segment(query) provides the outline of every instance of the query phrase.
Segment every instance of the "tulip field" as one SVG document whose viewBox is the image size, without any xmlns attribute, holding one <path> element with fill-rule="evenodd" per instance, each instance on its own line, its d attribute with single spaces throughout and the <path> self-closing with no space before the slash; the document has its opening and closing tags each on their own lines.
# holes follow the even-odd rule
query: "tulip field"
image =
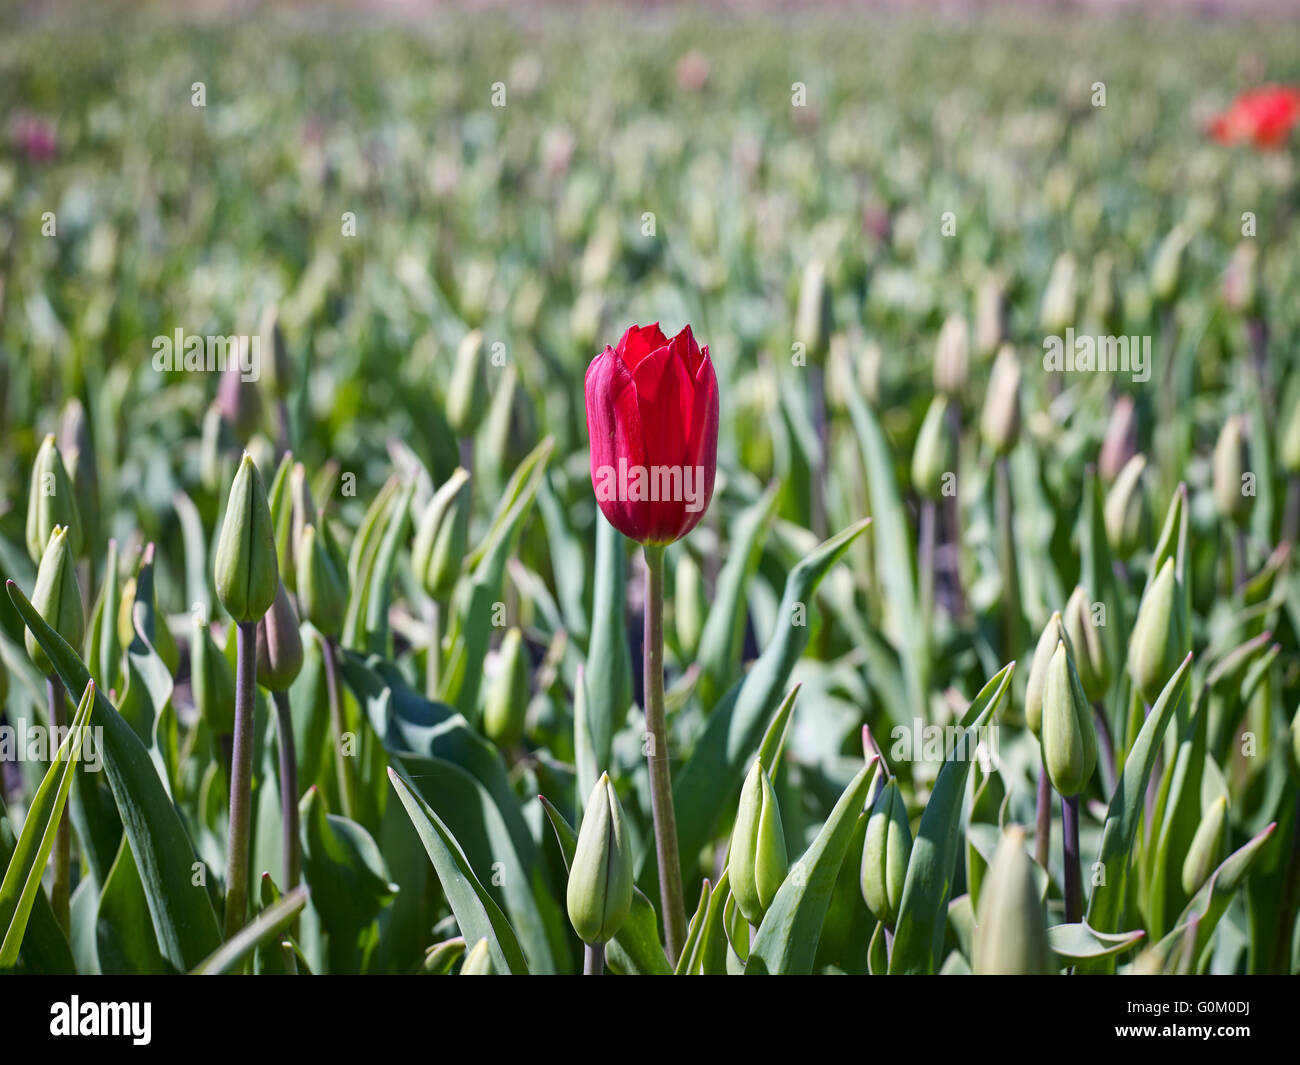
<svg viewBox="0 0 1300 1065">
<path fill-rule="evenodd" d="M 83 16 L 60 4 L 0 14 L 0 930 L 0 972 L 55 975 L 1300 974 L 1300 98 L 1298 18 L 1284 8 L 1210 17 L 1175 5 L 1073 13 L 1008 3 L 939 17 L 908 7 L 420 6 L 376 13 L 279 5 L 217 16 L 132 6 Z"/>
</svg>

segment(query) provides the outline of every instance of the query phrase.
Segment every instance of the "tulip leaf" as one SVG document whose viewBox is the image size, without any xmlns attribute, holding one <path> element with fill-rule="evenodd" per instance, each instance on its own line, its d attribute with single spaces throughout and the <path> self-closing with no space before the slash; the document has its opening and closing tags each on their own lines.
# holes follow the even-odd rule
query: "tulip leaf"
<svg viewBox="0 0 1300 1065">
<path fill-rule="evenodd" d="M 775 778 L 793 719 L 793 710 L 801 685 L 796 683 L 788 693 L 769 723 L 759 748 L 757 759 L 771 778 Z"/>
<path fill-rule="evenodd" d="M 1015 666 L 1013 661 L 993 676 L 975 698 L 960 722 L 962 733 L 937 776 L 921 820 L 908 863 L 889 967 L 890 973 L 934 973 L 938 968 L 953 876 L 958 856 L 961 822 L 960 813 L 979 730 L 990 720 L 1008 689 Z"/>
<path fill-rule="evenodd" d="M 261 946 L 272 942 L 295 922 L 308 901 L 309 893 L 307 886 L 299 886 L 262 911 L 257 917 L 192 970 L 191 975 L 218 975 L 239 972 L 247 958 Z"/>
<path fill-rule="evenodd" d="M 71 946 L 55 917 L 49 901 L 44 892 L 38 890 L 34 895 L 18 960 L 22 970 L 32 974 L 67 975 L 76 973 L 78 969 Z M 0 866 L 7 870 L 14 857 L 14 842 L 9 823 L 0 812 Z"/>
<path fill-rule="evenodd" d="M 609 765 L 613 736 L 624 721 L 632 699 L 632 668 L 627 636 L 627 557 L 624 538 L 598 511 L 596 521 L 595 571 L 593 589 L 593 616 L 590 642 L 582 676 L 586 737 L 591 753 L 590 766 L 579 763 L 578 802 L 584 802 L 594 786 L 602 767 Z"/>
<path fill-rule="evenodd" d="M 69 731 L 54 754 L 49 768 L 34 795 L 0 887 L 0 969 L 12 968 L 16 964 L 44 871 L 51 854 L 85 736 L 85 728 L 92 714 L 94 691 L 93 685 L 87 685 Z"/>
<path fill-rule="evenodd" d="M 102 740 L 103 766 L 144 886 L 159 946 L 168 964 L 185 972 L 209 955 L 220 942 L 216 916 L 205 885 L 193 883 L 196 855 L 181 817 L 170 800 L 146 748 L 103 693 L 96 688 L 93 714 Z M 12 580 L 8 585 L 9 596 L 70 692 L 83 692 L 90 678 L 80 658 L 39 614 Z"/>
<path fill-rule="evenodd" d="M 438 816 L 397 771 L 390 767 L 388 774 L 393 786 L 412 821 L 433 864 L 464 940 L 476 942 L 486 938 L 494 967 L 498 972 L 518 975 L 527 974 L 527 963 L 513 930 L 504 915 L 476 877 L 458 842 Z"/>
<path fill-rule="evenodd" d="M 876 758 L 872 757 L 848 785 L 805 854 L 793 864 L 761 922 L 746 964 L 746 974 L 808 974 L 812 972 L 823 925 L 839 872 L 851 843 L 869 790 Z"/>
<path fill-rule="evenodd" d="M 120 844 L 118 854 L 100 893 L 95 920 L 95 949 L 98 971 L 104 975 L 123 974 L 149 974 L 167 970 L 167 965 L 160 953 L 149 919 L 146 897 L 128 841 L 124 837 Z"/>
<path fill-rule="evenodd" d="M 1079 922 L 1048 927 L 1048 944 L 1061 960 L 1060 967 L 1064 968 L 1076 961 L 1108 955 L 1116 955 L 1136 944 L 1146 935 L 1141 929 L 1125 933 L 1099 933 L 1090 928 L 1086 922 Z"/>
<path fill-rule="evenodd" d="M 712 886 L 706 877 L 702 883 L 701 893 L 697 908 L 688 925 L 686 939 L 674 970 L 674 975 L 686 975 L 690 972 L 696 949 L 708 911 L 712 890 Z"/>
</svg>

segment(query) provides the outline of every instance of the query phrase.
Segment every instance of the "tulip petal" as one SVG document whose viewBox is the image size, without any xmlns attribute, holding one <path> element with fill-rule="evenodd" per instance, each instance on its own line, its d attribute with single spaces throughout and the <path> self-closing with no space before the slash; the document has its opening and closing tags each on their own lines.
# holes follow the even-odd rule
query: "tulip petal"
<svg viewBox="0 0 1300 1065">
<path fill-rule="evenodd" d="M 618 471 L 620 457 L 630 466 L 645 464 L 645 452 L 635 383 L 623 361 L 612 348 L 608 347 L 589 364 L 585 380 L 586 409 L 591 453 L 590 461 L 593 484 L 597 483 L 602 466 Z M 596 500 L 610 523 L 625 535 L 638 540 L 643 538 L 635 504 L 625 499 L 602 499 L 598 491 Z"/>
<path fill-rule="evenodd" d="M 616 350 L 628 369 L 634 371 L 640 362 L 648 355 L 661 348 L 668 343 L 658 324 L 658 322 L 646 327 L 632 325 L 620 340 Z"/>
</svg>

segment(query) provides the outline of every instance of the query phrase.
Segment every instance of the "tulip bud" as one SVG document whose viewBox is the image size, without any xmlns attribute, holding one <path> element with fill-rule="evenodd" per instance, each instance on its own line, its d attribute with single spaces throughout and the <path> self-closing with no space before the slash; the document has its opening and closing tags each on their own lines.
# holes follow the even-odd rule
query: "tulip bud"
<svg viewBox="0 0 1300 1065">
<path fill-rule="evenodd" d="M 498 653 L 498 671 L 485 691 L 483 720 L 484 734 L 500 748 L 510 750 L 519 744 L 523 736 L 530 691 L 529 662 L 521 630 L 513 626 L 504 636 Z"/>
<path fill-rule="evenodd" d="M 1249 517 L 1251 498 L 1245 491 L 1245 480 L 1250 468 L 1245 436 L 1245 425 L 1242 416 L 1234 415 L 1226 420 L 1215 447 L 1212 464 L 1213 472 L 1213 491 L 1216 504 L 1222 517 L 1236 525 L 1243 525 Z"/>
<path fill-rule="evenodd" d="M 1060 641 L 1047 668 L 1043 696 L 1041 745 L 1044 765 L 1053 786 L 1063 797 L 1073 797 L 1083 790 L 1095 769 L 1097 746 L 1090 705 L 1085 697 L 1064 642 Z"/>
<path fill-rule="evenodd" d="M 82 528 L 82 544 L 89 551 L 96 545 L 99 515 L 97 467 L 94 448 L 85 409 L 80 400 L 73 398 L 66 405 L 61 419 L 59 441 L 65 467 L 73 486 L 74 497 Z"/>
<path fill-rule="evenodd" d="M 475 329 L 463 339 L 457 352 L 445 399 L 445 410 L 448 423 L 458 437 L 471 437 L 483 420 L 489 398 L 483 333 Z"/>
<path fill-rule="evenodd" d="M 1076 586 L 1068 601 L 1063 618 L 1075 667 L 1086 698 L 1091 702 L 1102 699 L 1109 687 L 1111 678 L 1110 664 L 1104 643 L 1092 616 L 1092 603 L 1082 586 Z"/>
<path fill-rule="evenodd" d="M 84 634 L 84 616 L 80 592 L 77 582 L 73 553 L 65 528 L 57 525 L 52 532 L 44 553 L 41 557 L 31 602 L 38 613 L 73 648 L 80 647 Z M 25 636 L 26 648 L 38 671 L 46 675 L 54 674 L 54 667 L 29 629 Z"/>
<path fill-rule="evenodd" d="M 81 554 L 83 545 L 82 525 L 74 488 L 53 434 L 47 434 L 38 450 L 33 468 L 26 521 L 26 545 L 32 561 L 40 564 L 55 526 L 64 527 L 68 542 L 67 546 L 74 559 Z"/>
<path fill-rule="evenodd" d="M 979 911 L 972 952 L 972 968 L 976 975 L 1045 975 L 1057 971 L 1048 942 L 1046 920 L 1031 859 L 1025 851 L 1025 832 L 1018 826 L 1012 826 L 1003 835 L 981 889 Z"/>
<path fill-rule="evenodd" d="M 1143 487 L 1142 479 L 1147 461 L 1144 455 L 1138 454 L 1131 458 L 1120 472 L 1107 494 L 1103 510 L 1105 528 L 1110 549 L 1121 561 L 1130 558 L 1148 539 L 1151 521 L 1149 502 Z"/>
<path fill-rule="evenodd" d="M 258 332 L 264 377 L 272 395 L 279 400 L 284 400 L 289 394 L 292 386 L 291 371 L 291 362 L 279 320 L 278 309 L 272 304 L 264 309 L 260 318 Z"/>
<path fill-rule="evenodd" d="M 982 420 L 982 429 L 985 440 L 998 456 L 1005 456 L 1014 448 L 1018 440 L 1020 429 L 1020 400 L 1019 393 L 1021 372 L 1016 355 L 1009 345 L 1004 345 L 996 358 L 990 378 Z"/>
<path fill-rule="evenodd" d="M 435 600 L 445 600 L 450 596 L 460 575 L 467 549 L 471 498 L 470 475 L 466 470 L 458 467 L 433 496 L 421 517 L 412 548 L 412 566 L 426 592 Z"/>
<path fill-rule="evenodd" d="M 1298 708 L 1292 720 L 1290 728 L 1291 750 L 1292 765 L 1295 772 L 1300 773 L 1300 708 Z"/>
<path fill-rule="evenodd" d="M 1243 239 L 1235 248 L 1224 276 L 1223 287 L 1223 299 L 1229 309 L 1240 314 L 1253 315 L 1258 313 L 1257 258 L 1256 242 L 1252 239 Z"/>
<path fill-rule="evenodd" d="M 587 802 L 570 870 L 566 898 L 568 916 L 578 936 L 587 944 L 604 943 L 618 933 L 630 913 L 633 896 L 634 866 L 630 843 L 627 837 L 622 809 L 607 773 L 602 773 Z"/>
<path fill-rule="evenodd" d="M 760 762 L 755 761 L 743 786 L 732 835 L 728 867 L 732 893 L 742 914 L 751 925 L 759 925 L 784 880 L 789 868 L 779 808 L 769 777 Z"/>
<path fill-rule="evenodd" d="M 875 917 L 888 928 L 893 928 L 897 919 L 912 843 L 905 802 L 895 779 L 890 778 L 876 797 L 867 823 L 860 874 L 860 886 L 864 902 Z"/>
<path fill-rule="evenodd" d="M 1185 857 L 1181 872 L 1181 884 L 1184 892 L 1190 896 L 1202 886 L 1226 855 L 1227 829 L 1227 798 L 1220 794 L 1212 803 L 1200 822 Z"/>
<path fill-rule="evenodd" d="M 230 663 L 213 641 L 206 620 L 196 613 L 193 622 L 193 629 L 190 644 L 190 664 L 192 692 L 197 711 L 215 735 L 228 735 L 234 732 L 235 679 Z"/>
<path fill-rule="evenodd" d="M 258 622 L 256 632 L 257 656 L 257 682 L 269 691 L 287 691 L 302 669 L 304 657 L 297 614 L 284 586 L 280 583 L 271 607 Z"/>
<path fill-rule="evenodd" d="M 810 360 L 819 364 L 824 359 L 833 328 L 831 292 L 827 281 L 825 264 L 819 259 L 814 258 L 807 263 L 803 276 L 796 319 L 795 340 L 804 344 Z"/>
<path fill-rule="evenodd" d="M 1190 233 L 1181 225 L 1176 225 L 1165 238 L 1158 249 L 1151 268 L 1151 294 L 1158 303 L 1168 303 L 1176 296 L 1179 288 L 1183 253 L 1190 239 Z"/>
<path fill-rule="evenodd" d="M 874 406 L 878 406 L 881 398 L 881 381 L 884 359 L 883 350 L 879 343 L 873 342 L 866 344 L 858 361 L 858 386 L 867 402 Z"/>
<path fill-rule="evenodd" d="M 969 376 L 969 346 L 967 325 L 965 319 L 959 315 L 954 314 L 945 319 L 937 341 L 934 363 L 934 384 L 937 391 L 950 397 L 958 398 L 965 389 Z"/>
<path fill-rule="evenodd" d="M 1061 255 L 1055 260 L 1044 295 L 1040 318 L 1044 332 L 1053 335 L 1061 335 L 1075 322 L 1076 298 L 1076 263 L 1073 256 L 1067 253 Z"/>
<path fill-rule="evenodd" d="M 216 404 L 224 419 L 240 442 L 245 444 L 258 430 L 262 421 L 263 411 L 261 397 L 255 381 L 245 380 L 243 367 L 246 363 L 247 355 L 242 345 L 249 343 L 247 339 L 242 337 L 237 357 L 231 359 L 219 382 Z"/>
<path fill-rule="evenodd" d="M 674 622 L 677 641 L 686 661 L 694 660 L 708 611 L 708 604 L 699 566 L 688 553 L 683 553 L 677 562 L 675 569 L 675 593 L 673 601 Z"/>
<path fill-rule="evenodd" d="M 1169 557 L 1164 563 L 1156 577 L 1142 597 L 1130 639 L 1128 663 L 1130 675 L 1136 688 L 1146 703 L 1153 704 L 1182 660 L 1182 645 L 1175 603 L 1179 590 L 1173 559 Z"/>
<path fill-rule="evenodd" d="M 912 482 L 919 494 L 926 499 L 936 500 L 941 497 L 946 475 L 955 471 L 957 463 L 957 441 L 949 415 L 950 401 L 946 396 L 936 395 L 931 402 L 921 426 L 913 453 L 912 470 Z"/>
<path fill-rule="evenodd" d="M 1280 454 L 1283 467 L 1290 475 L 1300 474 L 1300 393 L 1299 391 L 1287 417 L 1282 432 Z"/>
<path fill-rule="evenodd" d="M 982 282 L 977 294 L 976 309 L 975 344 L 979 356 L 991 358 L 1004 340 L 1005 290 L 1001 277 L 991 274 Z"/>
<path fill-rule="evenodd" d="M 297 595 L 303 619 L 309 622 L 326 637 L 335 637 L 341 632 L 348 601 L 348 585 L 346 571 L 328 548 L 324 526 L 319 534 L 315 526 L 307 524 L 296 547 L 297 581 Z"/>
<path fill-rule="evenodd" d="M 1098 461 L 1098 470 L 1104 482 L 1108 484 L 1113 483 L 1123 468 L 1137 452 L 1138 430 L 1134 399 L 1126 394 L 1122 394 L 1115 401 L 1103 440 Z"/>
<path fill-rule="evenodd" d="M 1041 731 L 1043 699 L 1048 669 L 1058 643 L 1068 640 L 1060 611 L 1052 614 L 1039 639 L 1033 655 L 1027 681 L 1025 699 L 1025 711 L 1026 725 L 1035 736 L 1039 736 Z"/>
<path fill-rule="evenodd" d="M 200 481 L 205 490 L 216 493 L 226 478 L 225 461 L 235 443 L 232 432 L 217 404 L 213 403 L 207 409 L 201 426 L 200 447 Z"/>
<path fill-rule="evenodd" d="M 494 975 L 491 957 L 487 939 L 482 937 L 466 954 L 461 964 L 459 975 Z"/>
<path fill-rule="evenodd" d="M 215 555 L 214 574 L 217 593 L 223 605 L 237 623 L 257 621 L 271 605 L 277 593 L 279 578 L 273 531 L 265 489 L 259 472 L 251 457 L 245 453 L 233 481 Z"/>
<path fill-rule="evenodd" d="M 1113 259 L 1108 253 L 1103 252 L 1094 257 L 1088 308 L 1092 319 L 1104 329 L 1111 329 L 1118 325 L 1120 317 L 1118 313 L 1120 301 L 1117 292 Z"/>
<path fill-rule="evenodd" d="M 0 657 L 0 708 L 6 705 L 9 689 L 9 676 L 7 667 L 4 662 L 3 657 Z"/>
</svg>

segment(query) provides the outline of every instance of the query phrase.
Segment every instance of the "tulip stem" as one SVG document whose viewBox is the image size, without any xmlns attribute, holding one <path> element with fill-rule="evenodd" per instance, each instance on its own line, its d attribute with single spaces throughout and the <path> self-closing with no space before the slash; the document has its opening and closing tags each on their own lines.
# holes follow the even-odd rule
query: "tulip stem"
<svg viewBox="0 0 1300 1065">
<path fill-rule="evenodd" d="M 1245 529 L 1236 526 L 1233 533 L 1233 555 L 1235 574 L 1235 588 L 1239 591 L 1245 586 L 1249 578 L 1247 567 L 1247 546 Z"/>
<path fill-rule="evenodd" d="M 338 778 L 339 798 L 343 816 L 349 819 L 354 819 L 353 787 L 350 766 L 344 750 L 345 725 L 339 680 L 337 645 L 334 637 L 326 637 L 323 642 L 323 650 L 328 698 L 332 730 L 335 761 Z"/>
<path fill-rule="evenodd" d="M 280 790 L 282 817 L 285 872 L 282 888 L 285 892 L 297 886 L 300 872 L 298 794 L 296 756 L 288 691 L 273 692 L 273 701 L 276 713 L 279 749 Z"/>
<path fill-rule="evenodd" d="M 55 917 L 65 933 L 69 930 L 70 908 L 71 835 L 67 811 L 63 810 L 57 826 L 53 860 L 53 874 L 51 888 L 51 902 Z M 57 738 L 67 726 L 65 701 L 61 682 L 52 674 L 47 677 L 47 689 L 50 727 L 52 736 L 50 747 L 52 757 L 57 745 Z"/>
<path fill-rule="evenodd" d="M 684 897 L 667 744 L 664 693 L 663 650 L 664 546 L 646 543 L 644 547 L 645 569 L 644 638 L 644 694 L 646 725 L 649 738 L 647 753 L 662 915 L 669 959 L 675 965 L 684 944 L 686 929 Z"/>
<path fill-rule="evenodd" d="M 227 940 L 240 931 L 246 920 L 249 863 L 254 699 L 254 682 L 256 670 L 256 621 L 238 622 L 234 731 L 230 783 L 227 882 L 225 913 L 225 929 Z"/>
<path fill-rule="evenodd" d="M 1281 542 L 1290 545 L 1294 551 L 1300 531 L 1300 473 L 1292 473 L 1288 479 Z"/>
<path fill-rule="evenodd" d="M 1009 460 L 1003 455 L 995 462 L 995 505 L 999 567 L 1003 581 L 1002 592 L 1004 653 L 1008 658 L 1017 654 L 1020 644 L 1020 595 L 1014 538 Z"/>
<path fill-rule="evenodd" d="M 603 943 L 585 944 L 584 957 L 584 975 L 602 975 L 604 968 L 605 947 Z"/>
<path fill-rule="evenodd" d="M 924 631 L 926 653 L 929 654 L 933 631 L 933 614 L 935 594 L 936 534 L 936 508 L 933 500 L 926 498 L 921 501 L 919 517 L 919 612 Z"/>
<path fill-rule="evenodd" d="M 1103 786 L 1107 794 L 1112 793 L 1117 779 L 1117 771 L 1114 742 L 1104 705 L 1101 700 L 1096 700 L 1093 705 L 1101 751 L 1104 759 L 1102 764 L 1109 774 L 1103 778 Z"/>
<path fill-rule="evenodd" d="M 1062 797 L 1062 823 L 1064 868 L 1063 873 L 1066 923 L 1073 924 L 1082 920 L 1082 888 L 1078 831 L 1079 801 L 1076 796 Z"/>
<path fill-rule="evenodd" d="M 1045 871 L 1048 866 L 1050 851 L 1052 800 L 1052 789 L 1045 767 L 1040 765 L 1036 801 L 1035 859 Z"/>
</svg>

